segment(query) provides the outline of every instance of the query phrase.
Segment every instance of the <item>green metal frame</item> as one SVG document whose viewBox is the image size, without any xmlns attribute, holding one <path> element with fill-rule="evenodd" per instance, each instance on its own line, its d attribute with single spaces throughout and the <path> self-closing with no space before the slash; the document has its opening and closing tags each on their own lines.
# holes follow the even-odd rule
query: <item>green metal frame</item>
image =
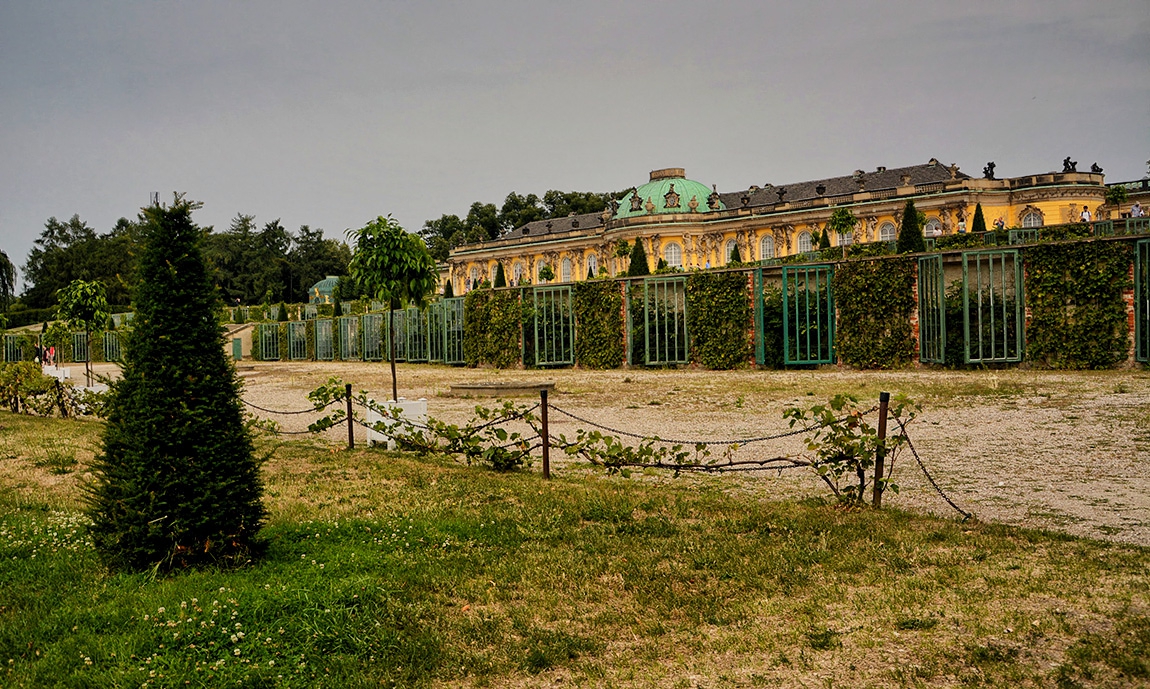
<svg viewBox="0 0 1150 689">
<path fill-rule="evenodd" d="M 341 359 L 346 361 L 360 359 L 359 323 L 359 316 L 341 316 L 338 320 L 339 333 L 340 355 Z"/>
<path fill-rule="evenodd" d="M 645 365 L 673 365 L 689 363 L 689 337 L 687 323 L 686 276 L 654 277 L 644 279 L 644 317 L 646 338 Z"/>
<path fill-rule="evenodd" d="M 90 358 L 88 334 L 85 332 L 72 332 L 72 361 L 75 363 L 87 362 Z"/>
<path fill-rule="evenodd" d="M 385 348 L 386 312 L 384 313 L 368 313 L 361 316 L 360 331 L 362 335 L 363 346 L 362 357 L 364 361 L 380 361 L 385 359 L 387 355 Z"/>
<path fill-rule="evenodd" d="M 407 361 L 418 363 L 427 363 L 429 358 L 429 333 L 427 311 L 414 307 L 408 307 L 405 318 L 407 343 Z"/>
<path fill-rule="evenodd" d="M 260 359 L 264 361 L 276 361 L 280 359 L 279 344 L 279 330 L 278 323 L 257 324 L 257 337 L 259 345 Z"/>
<path fill-rule="evenodd" d="M 437 301 L 429 304 L 427 308 L 428 346 L 428 363 L 442 363 L 445 356 L 446 341 L 444 315 L 444 305 L 442 301 Z"/>
<path fill-rule="evenodd" d="M 444 363 L 451 365 L 461 365 L 465 363 L 463 347 L 464 323 L 464 297 L 459 297 L 443 299 L 444 329 Z"/>
<path fill-rule="evenodd" d="M 833 291 L 834 267 L 828 264 L 799 266 L 785 266 L 782 273 L 784 364 L 789 365 L 826 364 L 835 362 L 834 345 L 835 315 Z"/>
<path fill-rule="evenodd" d="M 1129 235 L 1132 234 L 1139 234 L 1150 233 L 1150 217 L 1142 217 L 1140 218 L 1129 218 L 1125 219 L 1125 233 Z"/>
<path fill-rule="evenodd" d="M 104 360 L 108 362 L 119 362 L 122 358 L 122 348 L 119 333 L 114 331 L 104 331 L 102 339 L 102 346 L 104 354 Z"/>
<path fill-rule="evenodd" d="M 946 324 L 944 270 L 941 256 L 930 256 L 918 258 L 918 312 L 919 334 L 919 362 L 945 364 Z"/>
<path fill-rule="evenodd" d="M 315 347 L 314 348 L 316 360 L 323 361 L 329 361 L 334 358 L 333 335 L 333 323 L 332 319 L 316 319 L 314 326 Z"/>
<path fill-rule="evenodd" d="M 753 271 L 753 285 L 754 333 L 755 363 L 760 366 L 766 364 L 765 353 L 765 326 L 764 319 L 765 313 L 763 291 L 763 270 L 760 266 Z"/>
<path fill-rule="evenodd" d="M 1135 341 L 1135 357 L 1137 361 L 1150 364 L 1150 240 L 1141 240 L 1136 243 L 1134 274 Z"/>
<path fill-rule="evenodd" d="M 406 310 L 392 310 L 392 327 L 390 336 L 394 338 L 395 344 L 395 360 L 398 362 L 406 362 L 408 359 L 407 345 L 408 346 L 406 315 Z"/>
<path fill-rule="evenodd" d="M 575 321 L 571 286 L 565 286 L 537 287 L 533 289 L 534 319 L 534 357 L 536 366 L 551 366 L 574 365 Z"/>
<path fill-rule="evenodd" d="M 315 304 L 306 304 L 303 308 L 303 320 L 314 320 L 318 318 L 318 306 Z"/>
<path fill-rule="evenodd" d="M 306 334 L 307 326 L 306 322 L 300 321 L 288 322 L 287 334 L 289 346 L 289 358 L 292 360 L 305 360 L 307 357 L 307 341 Z"/>
<path fill-rule="evenodd" d="M 1023 268 L 1019 252 L 1013 249 L 970 251 L 963 253 L 963 289 L 964 359 L 966 363 L 984 364 L 991 363 L 1016 363 L 1022 360 L 1025 342 Z"/>
</svg>

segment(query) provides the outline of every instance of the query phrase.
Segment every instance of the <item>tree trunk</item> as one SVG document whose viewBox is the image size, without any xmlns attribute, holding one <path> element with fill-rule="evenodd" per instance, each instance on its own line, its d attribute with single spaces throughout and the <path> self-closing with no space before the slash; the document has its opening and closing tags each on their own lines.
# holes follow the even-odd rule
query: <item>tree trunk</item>
<svg viewBox="0 0 1150 689">
<path fill-rule="evenodd" d="M 388 326 L 390 351 L 389 357 L 390 363 L 392 382 L 392 400 L 398 402 L 396 374 L 395 352 L 396 350 L 395 333 L 393 324 L 394 312 L 394 308 L 389 308 Z"/>
</svg>

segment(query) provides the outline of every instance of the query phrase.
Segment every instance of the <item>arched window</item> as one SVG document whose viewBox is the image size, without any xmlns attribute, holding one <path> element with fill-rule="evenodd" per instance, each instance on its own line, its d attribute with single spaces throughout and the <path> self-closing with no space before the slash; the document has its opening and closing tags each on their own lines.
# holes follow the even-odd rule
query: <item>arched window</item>
<svg viewBox="0 0 1150 689">
<path fill-rule="evenodd" d="M 489 267 L 489 273 L 488 278 L 489 282 L 493 285 L 495 284 L 496 276 L 498 269 L 498 262 L 492 262 Z"/>
<path fill-rule="evenodd" d="M 1023 228 L 1033 228 L 1042 227 L 1044 223 L 1042 215 L 1036 211 L 1033 210 L 1028 212 L 1022 217 L 1021 224 Z"/>
<path fill-rule="evenodd" d="M 760 259 L 763 260 L 775 258 L 775 249 L 773 236 L 767 235 L 760 240 Z"/>
<path fill-rule="evenodd" d="M 543 269 L 547 265 L 544 261 L 539 261 L 536 265 L 536 270 L 535 279 L 536 283 L 542 283 L 543 281 L 540 275 Z"/>
<path fill-rule="evenodd" d="M 515 284 L 517 285 L 521 283 L 525 270 L 524 263 L 517 261 L 513 265 L 513 276 Z"/>
<path fill-rule="evenodd" d="M 931 218 L 926 223 L 923 230 L 924 237 L 931 238 L 942 236 L 942 224 L 938 218 Z"/>
<path fill-rule="evenodd" d="M 572 279 L 572 261 L 568 258 L 562 259 L 561 268 L 561 282 L 570 282 Z"/>
<path fill-rule="evenodd" d="M 586 262 L 587 261 L 589 275 L 594 276 L 598 275 L 598 266 L 597 257 L 593 252 L 587 256 Z"/>
<path fill-rule="evenodd" d="M 469 288 L 473 289 L 478 286 L 479 280 L 480 270 L 477 266 L 473 266 L 470 270 L 470 283 Z"/>
<path fill-rule="evenodd" d="M 729 263 L 731 260 L 732 253 L 736 251 L 738 245 L 736 240 L 728 240 L 725 246 L 724 257 L 724 264 Z"/>
<path fill-rule="evenodd" d="M 678 268 L 682 266 L 682 248 L 676 243 L 672 242 L 667 244 L 664 248 L 664 259 L 669 267 Z"/>
<path fill-rule="evenodd" d="M 812 241 L 812 236 L 808 231 L 803 231 L 798 235 L 797 244 L 798 252 L 803 253 L 809 252 L 813 250 Z"/>
<path fill-rule="evenodd" d="M 894 224 L 889 222 L 887 222 L 882 224 L 879 229 L 879 241 L 894 241 L 896 238 L 896 230 Z"/>
<path fill-rule="evenodd" d="M 850 246 L 853 242 L 853 231 L 847 231 L 845 232 L 841 232 L 837 234 L 838 246 Z"/>
</svg>

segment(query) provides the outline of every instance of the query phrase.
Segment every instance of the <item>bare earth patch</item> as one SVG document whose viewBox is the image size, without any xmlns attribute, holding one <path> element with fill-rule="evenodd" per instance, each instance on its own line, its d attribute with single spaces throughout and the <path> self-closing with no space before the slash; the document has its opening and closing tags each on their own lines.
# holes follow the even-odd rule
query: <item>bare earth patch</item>
<svg viewBox="0 0 1150 689">
<path fill-rule="evenodd" d="M 400 396 L 428 399 L 429 414 L 454 423 L 466 422 L 476 404 L 492 405 L 492 399 L 459 399 L 445 395 L 452 383 L 488 381 L 555 381 L 552 406 L 619 431 L 686 440 L 739 439 L 789 430 L 781 414 L 787 407 L 821 402 L 838 393 L 853 393 L 864 401 L 876 399 L 880 390 L 906 394 L 923 405 L 923 412 L 910 428 L 910 437 L 943 490 L 958 504 L 984 521 L 1058 530 L 1066 533 L 1150 546 L 1150 373 L 1142 371 L 1058 372 L 1022 370 L 857 372 L 829 368 L 817 371 L 581 370 L 490 370 L 402 364 L 398 367 Z M 390 397 L 390 375 L 386 363 L 250 363 L 240 363 L 247 401 L 271 409 L 296 410 L 308 407 L 306 393 L 335 375 L 381 400 Z M 943 515 L 956 515 L 929 484 L 908 453 L 900 458 L 893 475 L 903 492 L 886 500 L 892 506 Z M 728 479 L 772 499 L 826 494 L 825 486 L 803 471 L 760 472 Z M 800 438 L 745 446 L 739 456 L 771 456 L 802 452 Z M 577 428 L 587 426 L 552 409 L 551 432 L 572 436 Z M 301 430 L 315 417 L 260 414 L 280 421 L 284 430 Z M 346 441 L 345 428 L 326 432 L 332 442 Z M 552 461 L 561 472 L 567 461 L 553 450 Z M 528 405 L 539 400 L 521 398 Z"/>
</svg>

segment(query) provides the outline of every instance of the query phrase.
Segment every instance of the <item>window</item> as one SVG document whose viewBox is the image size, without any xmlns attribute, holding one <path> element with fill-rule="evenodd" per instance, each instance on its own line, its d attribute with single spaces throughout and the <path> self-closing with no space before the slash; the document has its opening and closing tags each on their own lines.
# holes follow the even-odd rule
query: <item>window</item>
<svg viewBox="0 0 1150 689">
<path fill-rule="evenodd" d="M 760 242 L 760 259 L 763 260 L 775 258 L 775 250 L 773 236 L 763 236 Z"/>
<path fill-rule="evenodd" d="M 853 242 L 853 231 L 848 231 L 844 233 L 841 232 L 837 234 L 838 240 L 838 246 L 850 246 Z"/>
<path fill-rule="evenodd" d="M 887 222 L 879 227 L 879 241 L 894 241 L 896 238 L 896 230 L 894 224 L 889 222 Z"/>
<path fill-rule="evenodd" d="M 518 261 L 513 264 L 513 278 L 516 285 L 520 284 L 523 278 L 525 268 L 523 263 Z"/>
<path fill-rule="evenodd" d="M 570 282 L 572 278 L 572 263 L 570 259 L 564 258 L 561 264 L 561 282 Z"/>
<path fill-rule="evenodd" d="M 498 262 L 493 262 L 489 267 L 489 275 L 488 280 L 493 286 L 495 283 L 498 267 Z"/>
<path fill-rule="evenodd" d="M 1022 218 L 1021 224 L 1023 228 L 1035 228 L 1043 226 L 1043 218 L 1041 214 L 1036 211 L 1028 211 Z"/>
<path fill-rule="evenodd" d="M 470 288 L 474 289 L 474 288 L 478 286 L 480 272 L 478 266 L 473 266 L 470 270 Z"/>
<path fill-rule="evenodd" d="M 724 254 L 724 263 L 730 263 L 732 254 L 737 250 L 737 242 L 734 240 L 729 240 L 726 244 Z"/>
<path fill-rule="evenodd" d="M 803 253 L 812 251 L 812 236 L 809 232 L 805 231 L 798 235 L 797 242 L 798 252 Z"/>
<path fill-rule="evenodd" d="M 664 249 L 664 259 L 669 267 L 678 268 L 682 266 L 682 251 L 680 246 L 676 243 L 673 242 L 666 245 Z"/>
<path fill-rule="evenodd" d="M 938 218 L 932 218 L 927 221 L 924 227 L 924 237 L 931 238 L 942 236 L 942 225 Z"/>
<path fill-rule="evenodd" d="M 598 269 L 597 256 L 593 253 L 587 256 L 588 273 L 592 276 L 596 276 L 598 273 Z"/>
</svg>

